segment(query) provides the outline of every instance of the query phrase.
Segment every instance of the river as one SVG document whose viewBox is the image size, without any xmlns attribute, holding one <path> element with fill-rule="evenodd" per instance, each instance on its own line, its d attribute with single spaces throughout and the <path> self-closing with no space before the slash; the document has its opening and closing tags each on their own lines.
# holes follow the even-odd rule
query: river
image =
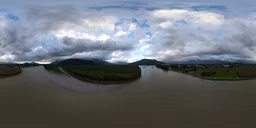
<svg viewBox="0 0 256 128">
<path fill-rule="evenodd" d="M 127 84 L 117 85 L 101 85 L 86 83 L 66 75 L 61 75 L 49 73 L 42 67 L 26 68 L 21 75 L 4 79 L 0 79 L 0 127 L 32 127 L 36 128 L 63 127 L 90 127 L 133 128 L 137 127 L 141 128 L 145 127 L 150 128 L 168 128 L 175 127 L 184 128 L 201 127 L 214 128 L 219 127 L 228 128 L 255 127 L 256 103 L 256 80 L 236 81 L 214 81 L 204 80 L 180 73 L 163 71 L 154 67 L 149 66 L 147 67 L 141 67 L 142 71 L 142 78 L 136 81 Z"/>
</svg>

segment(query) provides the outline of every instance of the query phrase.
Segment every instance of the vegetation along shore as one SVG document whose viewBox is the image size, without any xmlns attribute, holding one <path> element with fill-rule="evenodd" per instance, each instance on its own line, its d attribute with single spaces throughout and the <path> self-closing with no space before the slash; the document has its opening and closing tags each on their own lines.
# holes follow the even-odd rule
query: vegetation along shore
<svg viewBox="0 0 256 128">
<path fill-rule="evenodd" d="M 156 65 L 156 67 L 157 67 L 164 70 L 169 70 L 186 74 L 204 79 L 213 80 L 223 80 L 227 81 L 242 80 L 255 79 L 256 77 L 256 65 L 235 64 L 225 65 L 216 64 L 200 65 L 180 65 L 176 64 L 178 65 Z"/>
<path fill-rule="evenodd" d="M 18 75 L 22 73 L 22 69 L 18 67 L 0 67 L 0 78 L 4 78 L 13 76 Z"/>
<path fill-rule="evenodd" d="M 104 84 L 117 84 L 129 82 L 133 81 L 141 77 L 141 70 L 139 66 L 129 65 L 76 65 L 70 66 L 64 65 L 66 66 L 48 65 L 43 66 L 48 70 L 52 72 L 61 73 L 66 73 L 80 80 L 86 81 L 89 82 Z"/>
</svg>

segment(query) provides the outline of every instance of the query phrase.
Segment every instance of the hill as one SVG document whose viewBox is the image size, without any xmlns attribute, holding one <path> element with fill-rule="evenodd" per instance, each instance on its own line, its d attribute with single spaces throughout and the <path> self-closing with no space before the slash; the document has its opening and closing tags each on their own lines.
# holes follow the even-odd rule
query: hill
<svg viewBox="0 0 256 128">
<path fill-rule="evenodd" d="M 61 60 L 60 62 L 60 60 L 52 62 L 51 64 L 56 65 L 110 65 L 110 63 L 102 60 L 94 59 L 90 60 L 78 59 L 67 59 L 65 60 Z"/>
<path fill-rule="evenodd" d="M 165 64 L 165 63 L 160 61 L 149 59 L 142 59 L 142 60 L 131 63 L 128 65 L 158 65 Z"/>
<path fill-rule="evenodd" d="M 9 62 L 0 62 L 0 65 L 13 65 L 17 63 Z"/>
<path fill-rule="evenodd" d="M 39 63 L 35 62 L 31 62 L 28 64 L 35 65 L 41 65 Z"/>
<path fill-rule="evenodd" d="M 25 62 L 27 63 L 19 64 L 18 65 L 18 66 L 25 67 L 32 67 L 39 66 L 41 65 L 35 62 Z"/>
<path fill-rule="evenodd" d="M 119 62 L 115 62 L 114 64 L 119 65 L 125 65 L 129 64 L 129 63 L 122 61 L 117 61 Z"/>
</svg>

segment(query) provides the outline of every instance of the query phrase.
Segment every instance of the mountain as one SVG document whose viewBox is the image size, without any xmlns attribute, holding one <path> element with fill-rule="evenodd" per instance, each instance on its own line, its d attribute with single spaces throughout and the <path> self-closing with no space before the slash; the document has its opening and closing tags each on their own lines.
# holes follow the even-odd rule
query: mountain
<svg viewBox="0 0 256 128">
<path fill-rule="evenodd" d="M 120 65 L 127 65 L 128 63 L 127 62 L 119 61 L 117 62 L 113 63 L 115 64 Z"/>
<path fill-rule="evenodd" d="M 167 62 L 170 64 L 251 64 L 255 62 L 249 61 L 239 60 L 233 61 L 217 60 L 188 60 L 186 61 L 179 61 Z"/>
<path fill-rule="evenodd" d="M 97 59 L 93 59 L 90 61 L 93 61 L 97 63 L 97 64 L 110 65 L 112 64 L 110 63 L 109 62 Z"/>
<path fill-rule="evenodd" d="M 1 65 L 13 65 L 17 63 L 7 62 L 0 62 Z"/>
<path fill-rule="evenodd" d="M 59 64 L 62 60 L 58 60 L 51 62 L 51 64 L 55 65 Z"/>
<path fill-rule="evenodd" d="M 152 65 L 165 64 L 165 63 L 160 61 L 149 59 L 142 59 L 142 60 L 131 63 L 128 65 Z"/>
<path fill-rule="evenodd" d="M 36 65 L 40 65 L 40 64 L 35 62 L 31 62 L 28 64 Z"/>
<path fill-rule="evenodd" d="M 102 60 L 94 59 L 90 60 L 78 59 L 68 59 L 64 60 L 60 61 L 60 60 L 52 62 L 51 64 L 58 65 L 108 65 L 111 63 Z"/>
</svg>

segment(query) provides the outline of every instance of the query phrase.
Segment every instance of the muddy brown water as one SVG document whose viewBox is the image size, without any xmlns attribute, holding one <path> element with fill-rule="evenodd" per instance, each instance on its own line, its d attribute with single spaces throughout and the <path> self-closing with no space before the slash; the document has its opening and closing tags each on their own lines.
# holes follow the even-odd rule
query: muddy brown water
<svg viewBox="0 0 256 128">
<path fill-rule="evenodd" d="M 43 67 L 29 68 L 25 69 L 22 75 L 4 79 L 0 79 L 0 127 L 32 127 L 36 128 L 61 127 L 88 127 L 133 128 L 137 127 L 142 128 L 169 128 L 173 127 L 184 128 L 200 128 L 198 127 L 211 128 L 221 127 L 230 128 L 244 128 L 256 126 L 256 80 L 238 81 L 214 81 L 204 80 L 190 76 L 174 72 L 167 72 L 150 67 L 142 67 L 142 78 L 134 82 L 121 85 L 100 85 L 87 83 L 79 81 L 71 77 L 64 75 L 53 74 L 45 71 Z"/>
</svg>

